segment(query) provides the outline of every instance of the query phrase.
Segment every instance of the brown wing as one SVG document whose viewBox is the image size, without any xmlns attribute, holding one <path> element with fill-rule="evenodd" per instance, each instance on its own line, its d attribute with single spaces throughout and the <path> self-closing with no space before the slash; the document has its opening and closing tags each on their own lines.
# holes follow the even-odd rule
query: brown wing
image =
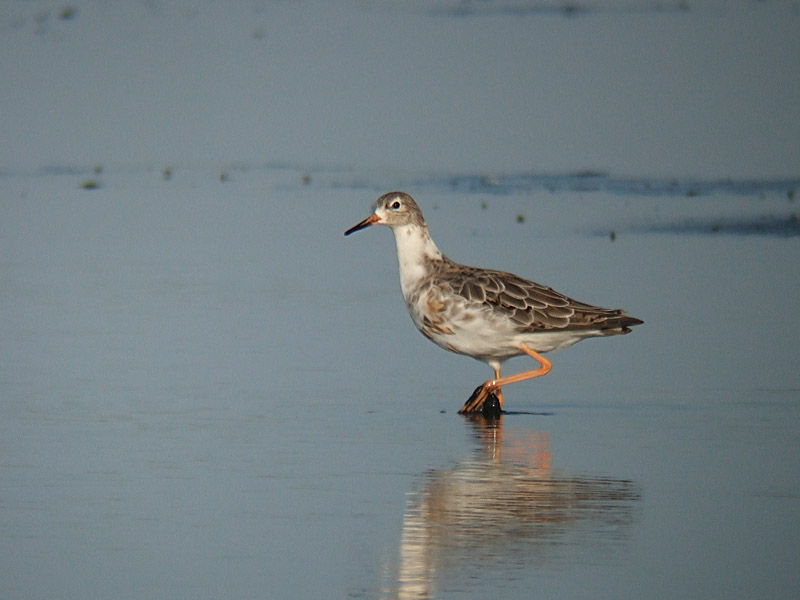
<svg viewBox="0 0 800 600">
<path fill-rule="evenodd" d="M 627 316 L 623 310 L 602 308 L 574 300 L 555 290 L 509 273 L 451 264 L 442 265 L 443 277 L 453 290 L 467 301 L 486 305 L 492 309 L 504 313 L 521 326 L 523 331 L 570 330 L 616 330 L 620 333 L 627 332 L 627 327 L 643 323 L 638 319 Z"/>
</svg>

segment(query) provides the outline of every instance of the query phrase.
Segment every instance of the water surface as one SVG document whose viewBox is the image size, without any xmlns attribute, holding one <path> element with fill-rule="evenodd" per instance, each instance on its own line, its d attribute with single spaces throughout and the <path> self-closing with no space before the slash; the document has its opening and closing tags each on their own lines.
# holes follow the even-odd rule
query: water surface
<svg viewBox="0 0 800 600">
<path fill-rule="evenodd" d="M 4 179 L 5 188 L 24 188 L 25 203 L 5 197 L 3 234 L 1 442 L 3 597 L 331 597 L 575 597 L 791 597 L 797 588 L 798 404 L 796 289 L 798 238 L 767 235 L 685 235 L 621 229 L 615 240 L 593 233 L 616 224 L 692 218 L 713 206 L 744 212 L 733 197 L 639 199 L 607 192 L 497 195 L 419 186 L 415 191 L 440 246 L 457 260 L 512 269 L 592 302 L 625 306 L 647 323 L 626 337 L 587 341 L 553 356 L 554 370 L 545 378 L 506 389 L 508 415 L 493 424 L 461 418 L 455 411 L 490 370 L 476 361 L 443 352 L 414 331 L 400 296 L 391 234 L 379 227 L 345 239 L 341 232 L 364 216 L 374 195 L 366 189 L 304 185 L 301 174 L 265 170 L 200 187 L 146 173 L 106 174 L 100 190 L 80 190 L 74 174 Z M 784 194 L 747 199 L 754 212 L 792 210 Z M 508 372 L 527 366 L 515 358 Z"/>
</svg>

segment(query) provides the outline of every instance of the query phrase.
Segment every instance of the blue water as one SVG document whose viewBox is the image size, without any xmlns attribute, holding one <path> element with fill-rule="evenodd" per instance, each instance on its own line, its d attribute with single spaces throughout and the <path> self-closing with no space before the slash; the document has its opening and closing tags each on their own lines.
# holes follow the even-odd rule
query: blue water
<svg viewBox="0 0 800 600">
<path fill-rule="evenodd" d="M 508 1 L 306 2 L 176 0 L 121 3 L 75 0 L 60 8 L 19 1 L 0 6 L 0 600 L 104 599 L 557 598 L 800 598 L 800 437 L 798 169 L 800 159 L 800 12 L 793 2 Z M 435 347 L 414 330 L 400 295 L 394 245 L 388 230 L 375 227 L 345 239 L 342 232 L 365 217 L 375 197 L 401 188 L 417 198 L 440 248 L 456 261 L 515 272 L 593 304 L 625 308 L 646 322 L 627 336 L 589 340 L 552 355 L 552 373 L 503 390 L 509 413 L 498 423 L 465 420 L 456 411 L 491 369 Z M 522 357 L 506 364 L 504 374 L 530 367 Z"/>
<path fill-rule="evenodd" d="M 800 389 L 796 360 L 800 323 L 795 306 L 800 272 L 798 237 L 622 232 L 614 240 L 591 233 L 610 225 L 694 217 L 699 199 L 557 192 L 535 198 L 511 191 L 505 197 L 418 185 L 412 190 L 425 212 L 439 246 L 456 260 L 513 270 L 591 302 L 624 306 L 646 323 L 626 337 L 587 341 L 551 356 L 555 368 L 546 378 L 506 388 L 507 414 L 500 423 L 475 422 L 455 414 L 468 395 L 492 371 L 476 361 L 443 352 L 414 331 L 400 296 L 391 234 L 379 227 L 345 238 L 342 231 L 364 217 L 376 193 L 307 179 L 300 170 L 234 172 L 225 183 L 208 170 L 194 168 L 164 180 L 159 172 L 104 172 L 100 189 L 82 190 L 83 173 L 51 173 L 3 178 L 0 377 L 0 596 L 7 598 L 307 598 L 732 597 L 795 597 L 798 586 Z M 739 198 L 755 212 L 793 210 L 784 193 Z M 702 200 L 716 206 L 742 212 L 733 196 L 718 195 Z M 506 373 L 527 367 L 521 358 L 508 364 Z"/>
</svg>

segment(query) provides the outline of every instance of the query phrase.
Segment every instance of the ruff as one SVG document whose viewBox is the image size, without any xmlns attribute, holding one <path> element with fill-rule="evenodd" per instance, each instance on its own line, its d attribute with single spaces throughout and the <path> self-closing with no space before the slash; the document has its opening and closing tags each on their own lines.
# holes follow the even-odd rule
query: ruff
<svg viewBox="0 0 800 600">
<path fill-rule="evenodd" d="M 396 243 L 402 293 L 413 322 L 424 335 L 443 348 L 486 362 L 494 371 L 495 377 L 478 387 L 459 412 L 464 413 L 483 412 L 492 407 L 503 408 L 502 386 L 546 374 L 551 368 L 551 362 L 540 354 L 567 347 L 585 338 L 630 333 L 629 327 L 643 323 L 620 309 L 607 309 L 576 301 L 550 288 L 509 273 L 458 264 L 446 257 L 433 242 L 421 211 L 411 196 L 402 192 L 391 192 L 378 198 L 371 215 L 347 231 L 346 235 L 375 224 L 388 225 L 393 231 Z M 504 378 L 500 376 L 501 365 L 507 358 L 527 354 L 540 363 L 538 368 Z"/>
</svg>

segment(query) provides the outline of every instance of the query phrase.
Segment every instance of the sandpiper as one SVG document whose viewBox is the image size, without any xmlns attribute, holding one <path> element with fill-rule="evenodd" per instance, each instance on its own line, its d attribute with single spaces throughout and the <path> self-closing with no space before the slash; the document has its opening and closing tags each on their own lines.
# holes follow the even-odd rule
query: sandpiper
<svg viewBox="0 0 800 600">
<path fill-rule="evenodd" d="M 486 362 L 494 371 L 494 377 L 478 387 L 459 412 L 464 413 L 503 411 L 502 386 L 544 375 L 551 370 L 552 363 L 541 354 L 567 347 L 585 338 L 630 333 L 629 327 L 644 323 L 619 309 L 607 309 L 576 301 L 555 290 L 510 273 L 461 265 L 447 258 L 433 242 L 421 211 L 411 196 L 403 192 L 396 191 L 382 195 L 375 204 L 371 215 L 344 233 L 348 235 L 372 225 L 388 225 L 393 231 L 397 248 L 402 293 L 413 322 L 423 334 L 442 348 Z M 502 363 L 509 358 L 525 354 L 539 362 L 539 368 L 504 377 L 500 373 Z"/>
</svg>

